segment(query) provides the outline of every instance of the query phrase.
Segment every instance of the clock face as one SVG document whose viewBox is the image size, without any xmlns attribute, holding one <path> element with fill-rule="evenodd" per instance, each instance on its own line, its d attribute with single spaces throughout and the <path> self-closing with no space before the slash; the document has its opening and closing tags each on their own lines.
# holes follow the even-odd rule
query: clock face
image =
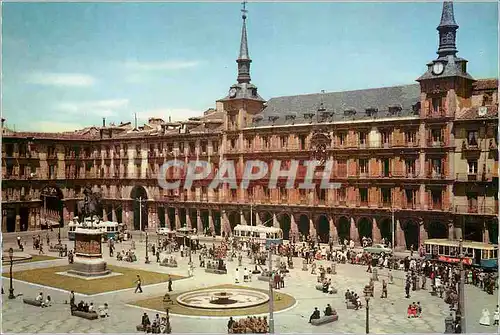
<svg viewBox="0 0 500 335">
<path fill-rule="evenodd" d="M 237 92 L 236 88 L 231 88 L 229 91 L 229 95 L 232 99 L 233 98 L 235 97 Z"/>
<path fill-rule="evenodd" d="M 444 70 L 444 66 L 443 63 L 438 62 L 434 64 L 432 70 L 434 74 L 438 75 L 442 74 Z"/>
</svg>

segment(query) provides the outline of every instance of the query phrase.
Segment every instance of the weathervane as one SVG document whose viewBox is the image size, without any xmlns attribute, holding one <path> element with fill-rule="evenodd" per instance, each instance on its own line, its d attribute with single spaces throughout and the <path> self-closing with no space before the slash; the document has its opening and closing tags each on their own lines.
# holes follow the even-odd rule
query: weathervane
<svg viewBox="0 0 500 335">
<path fill-rule="evenodd" d="M 247 14 L 248 10 L 246 10 L 246 5 L 247 1 L 245 0 L 241 3 L 243 7 L 241 10 L 241 11 L 243 14 L 243 19 L 246 19 L 246 12 Z"/>
</svg>

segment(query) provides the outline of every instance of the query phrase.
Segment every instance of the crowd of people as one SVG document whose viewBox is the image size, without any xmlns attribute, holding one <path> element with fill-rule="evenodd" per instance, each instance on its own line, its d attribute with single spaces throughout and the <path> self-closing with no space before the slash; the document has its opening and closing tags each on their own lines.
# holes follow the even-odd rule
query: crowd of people
<svg viewBox="0 0 500 335">
<path fill-rule="evenodd" d="M 154 319 L 151 323 L 151 321 L 147 313 L 144 313 L 142 317 L 141 324 L 143 331 L 147 333 L 157 334 L 164 333 L 170 333 L 170 329 L 169 331 L 170 325 L 169 321 L 166 316 L 165 318 L 164 316 L 160 317 L 159 314 L 156 314 Z"/>
<path fill-rule="evenodd" d="M 261 317 L 250 316 L 238 320 L 234 320 L 231 316 L 228 322 L 228 333 L 241 334 L 239 333 L 256 334 L 264 334 L 269 332 L 269 325 L 266 317 Z"/>
</svg>

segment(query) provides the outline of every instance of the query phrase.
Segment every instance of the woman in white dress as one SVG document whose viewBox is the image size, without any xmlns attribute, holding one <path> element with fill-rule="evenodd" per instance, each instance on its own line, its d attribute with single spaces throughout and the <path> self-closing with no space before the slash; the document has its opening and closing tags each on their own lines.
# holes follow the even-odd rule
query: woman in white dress
<svg viewBox="0 0 500 335">
<path fill-rule="evenodd" d="M 482 310 L 482 315 L 479 321 L 480 325 L 486 326 L 490 326 L 490 314 L 487 308 L 486 308 Z"/>
</svg>

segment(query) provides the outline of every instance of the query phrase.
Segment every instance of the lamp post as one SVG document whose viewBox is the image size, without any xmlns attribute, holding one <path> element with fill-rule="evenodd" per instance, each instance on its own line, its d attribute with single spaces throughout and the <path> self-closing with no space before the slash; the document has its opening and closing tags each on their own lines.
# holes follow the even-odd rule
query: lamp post
<svg viewBox="0 0 500 335">
<path fill-rule="evenodd" d="M 272 260 L 272 250 L 270 246 L 268 255 L 269 259 L 269 270 L 270 274 L 269 283 L 269 298 L 270 296 L 269 303 L 269 334 L 274 334 L 274 298 L 273 287 L 274 281 L 273 283 Z"/>
<path fill-rule="evenodd" d="M 10 283 L 9 294 L 8 298 L 11 299 L 15 299 L 13 284 L 12 276 L 13 262 L 13 252 L 14 254 L 13 248 L 9 248 L 8 252 L 9 256 L 10 264 Z"/>
<path fill-rule="evenodd" d="M 365 295 L 366 305 L 366 334 L 369 334 L 369 302 L 372 292 L 371 287 L 370 285 L 366 285 L 363 291 L 364 295 Z"/>
<path fill-rule="evenodd" d="M 145 260 L 145 264 L 149 264 L 150 263 L 148 253 L 148 233 L 146 230 L 145 234 L 146 240 L 146 249 Z"/>
<path fill-rule="evenodd" d="M 171 331 L 171 327 L 169 317 L 169 305 L 171 302 L 170 298 L 167 292 L 167 296 L 166 294 L 163 299 L 163 303 L 166 314 L 166 328 L 165 332 L 168 334 L 170 334 L 172 330 Z"/>
</svg>

